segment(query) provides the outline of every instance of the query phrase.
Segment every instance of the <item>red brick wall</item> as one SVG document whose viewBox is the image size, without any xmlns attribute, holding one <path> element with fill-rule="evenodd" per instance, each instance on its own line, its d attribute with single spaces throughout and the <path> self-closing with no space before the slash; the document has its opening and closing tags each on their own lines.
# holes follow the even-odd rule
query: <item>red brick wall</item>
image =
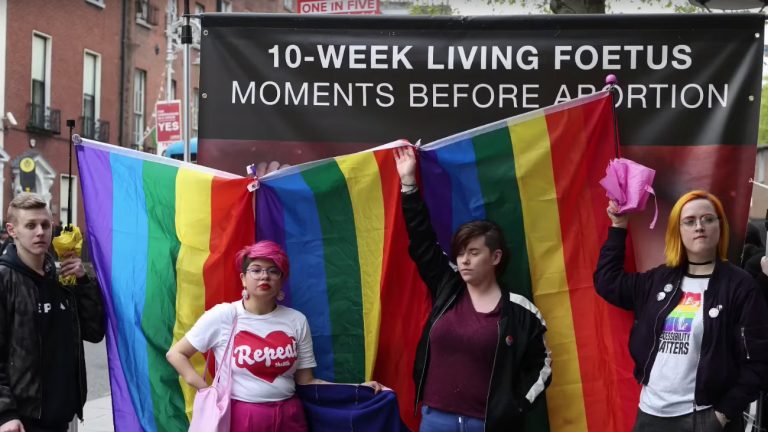
<svg viewBox="0 0 768 432">
<path fill-rule="evenodd" d="M 105 0 L 105 7 L 96 6 L 85 0 L 16 0 L 7 2 L 7 41 L 5 109 L 13 113 L 19 123 L 5 131 L 4 149 L 13 160 L 31 149 L 38 151 L 57 172 L 51 190 L 52 204 L 57 211 L 60 207 L 60 175 L 67 172 L 68 158 L 68 140 L 67 119 L 77 119 L 76 133 L 81 127 L 84 53 L 86 49 L 101 54 L 101 77 L 99 118 L 108 121 L 110 126 L 109 143 L 125 146 L 133 145 L 133 91 L 134 71 L 138 68 L 147 71 L 145 108 L 145 126 L 152 127 L 155 101 L 165 98 L 166 26 L 166 0 L 150 0 L 151 5 L 157 8 L 157 24 L 146 27 L 136 22 L 136 0 Z M 31 102 L 31 56 L 33 30 L 51 37 L 50 107 L 61 111 L 61 135 L 48 135 L 27 131 L 26 126 L 28 119 L 27 104 Z M 286 12 L 283 0 L 233 0 L 233 12 Z M 183 75 L 182 52 L 178 50 L 174 64 L 177 98 L 183 97 Z M 12 196 L 11 163 L 5 166 L 4 200 L 0 208 L 5 209 Z M 192 14 L 196 3 L 204 4 L 206 12 L 216 12 L 216 0 L 190 0 Z M 199 66 L 191 65 L 191 88 L 198 88 Z M 83 225 L 82 193 L 78 192 L 78 224 Z M 199 58 L 200 52 L 192 48 L 190 57 L 193 62 Z M 177 0 L 178 14 L 183 12 L 183 0 Z M 35 139 L 35 149 L 30 148 L 30 139 Z M 125 42 L 121 43 L 123 27 L 125 31 Z M 78 175 L 75 162 L 73 174 Z"/>
<path fill-rule="evenodd" d="M 103 8 L 88 3 L 84 0 L 60 1 L 26 0 L 8 2 L 7 21 L 6 93 L 5 108 L 16 116 L 18 124 L 5 133 L 5 150 L 12 159 L 31 149 L 30 139 L 37 141 L 34 149 L 44 157 L 57 173 L 51 192 L 54 209 L 60 208 L 59 175 L 67 172 L 68 160 L 68 130 L 66 126 L 66 119 L 76 119 L 80 128 L 79 119 L 82 113 L 83 71 L 84 51 L 88 49 L 101 55 L 101 99 L 99 117 L 110 123 L 110 142 L 117 142 L 117 128 L 119 119 L 120 23 L 122 10 L 119 2 L 106 1 L 107 6 Z M 26 126 L 28 119 L 27 105 L 31 100 L 31 58 L 33 30 L 51 37 L 50 107 L 61 110 L 61 134 L 51 136 L 28 132 Z M 12 181 L 10 162 L 4 171 L 5 184 L 3 210 L 12 197 Z M 82 205 L 82 194 L 78 192 L 79 209 L 78 214 L 80 226 L 84 223 Z M 77 175 L 76 163 L 73 163 L 73 172 Z"/>
<path fill-rule="evenodd" d="M 135 22 L 135 2 L 129 2 L 133 12 L 127 15 L 128 42 L 126 72 L 127 80 L 126 85 L 128 96 L 125 101 L 125 122 L 123 140 L 124 145 L 132 145 L 133 118 L 133 75 L 136 68 L 147 71 L 146 104 L 145 111 L 146 121 L 145 125 L 150 127 L 154 125 L 153 115 L 155 103 L 166 98 L 166 39 L 164 33 L 166 22 L 166 0 L 150 0 L 152 4 L 159 9 L 159 24 L 149 29 Z M 233 12 L 286 12 L 283 6 L 283 0 L 233 0 L 232 5 Z M 173 64 L 173 78 L 176 82 L 176 98 L 183 101 L 183 50 L 175 51 L 176 58 Z M 193 48 L 190 51 L 190 108 L 192 107 L 193 89 L 199 88 L 199 65 L 193 64 L 199 61 L 200 51 Z M 195 14 L 195 4 L 203 5 L 205 12 L 216 12 L 217 0 L 189 0 L 190 13 Z M 183 0 L 177 0 L 177 14 L 182 16 L 184 4 Z M 151 140 L 147 139 L 144 144 L 149 145 Z M 189 132 L 194 136 L 194 130 Z"/>
</svg>

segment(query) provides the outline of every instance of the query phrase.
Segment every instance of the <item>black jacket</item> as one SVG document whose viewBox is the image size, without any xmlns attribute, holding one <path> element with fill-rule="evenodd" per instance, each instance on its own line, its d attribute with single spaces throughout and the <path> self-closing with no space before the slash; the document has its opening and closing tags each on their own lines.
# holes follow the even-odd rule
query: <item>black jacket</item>
<svg viewBox="0 0 768 432">
<path fill-rule="evenodd" d="M 510 293 L 503 293 L 502 298 L 501 316 L 498 328 L 498 340 L 486 406 L 485 431 L 490 432 L 516 430 L 522 422 L 523 417 L 538 396 L 542 394 L 551 381 L 551 354 L 544 341 L 545 323 L 538 309 L 524 297 Z M 410 241 L 409 252 L 430 292 L 433 303 L 432 309 L 418 345 L 414 367 L 414 378 L 416 386 L 416 407 L 422 398 L 422 387 L 429 361 L 429 335 L 436 321 L 453 305 L 458 293 L 467 288 L 460 275 L 450 264 L 439 244 L 430 221 L 428 211 L 418 192 L 402 195 L 402 205 Z"/>
<path fill-rule="evenodd" d="M 22 417 L 39 419 L 41 415 L 42 394 L 41 377 L 41 336 L 37 328 L 35 312 L 38 307 L 38 289 L 35 283 L 37 276 L 17 258 L 15 245 L 9 245 L 0 260 L 0 424 Z M 77 345 L 79 398 L 76 415 L 81 419 L 87 391 L 84 352 L 82 341 L 98 342 L 104 337 L 104 324 L 102 300 L 98 285 L 86 276 L 77 280 L 77 286 L 70 288 L 59 285 L 74 306 L 74 315 L 78 318 L 73 321 L 75 339 L 71 342 Z M 45 278 L 55 278 L 56 274 L 53 259 L 47 256 Z"/>
<path fill-rule="evenodd" d="M 704 331 L 695 387 L 695 402 L 699 405 L 711 405 L 731 419 L 737 418 L 750 402 L 757 398 L 761 383 L 768 377 L 768 308 L 752 277 L 741 269 L 725 261 L 717 261 L 704 298 Z M 684 268 L 671 268 L 663 265 L 643 273 L 628 273 L 624 271 L 626 229 L 610 228 L 608 237 L 601 251 L 594 280 L 598 294 L 611 304 L 634 312 L 635 320 L 629 339 L 629 351 L 635 363 L 634 376 L 642 385 L 648 383 L 657 352 L 658 343 L 666 317 L 678 304 L 682 296 L 681 284 Z M 671 290 L 663 296 L 659 295 L 669 283 Z M 712 309 L 719 311 L 714 318 L 709 314 Z"/>
</svg>

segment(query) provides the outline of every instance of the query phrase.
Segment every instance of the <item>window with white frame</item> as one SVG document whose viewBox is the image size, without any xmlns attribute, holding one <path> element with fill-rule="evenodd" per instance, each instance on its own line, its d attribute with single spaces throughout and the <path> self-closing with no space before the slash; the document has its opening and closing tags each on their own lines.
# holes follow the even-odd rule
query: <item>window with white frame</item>
<svg viewBox="0 0 768 432">
<path fill-rule="evenodd" d="M 192 137 L 198 137 L 198 124 L 199 102 L 199 88 L 193 88 L 192 95 L 190 114 L 191 120 Z"/>
<path fill-rule="evenodd" d="M 50 65 L 51 53 L 51 37 L 35 32 L 33 33 L 32 50 L 31 81 L 31 96 L 30 123 L 36 127 L 42 129 L 46 129 L 46 114 L 48 109 L 50 98 L 50 79 L 51 69 Z"/>
<path fill-rule="evenodd" d="M 147 26 L 151 25 L 156 24 L 155 19 L 154 13 L 154 9 L 149 0 L 136 0 L 136 19 L 137 23 Z"/>
<path fill-rule="evenodd" d="M 134 145 L 138 148 L 143 145 L 143 138 L 145 126 L 145 111 L 146 89 L 146 71 L 137 68 L 134 73 L 134 87 L 133 110 L 134 114 L 133 141 Z"/>
<path fill-rule="evenodd" d="M 232 2 L 228 0 L 218 0 L 217 3 L 217 11 L 219 12 L 223 12 L 227 13 L 232 12 Z"/>
<path fill-rule="evenodd" d="M 293 12 L 295 7 L 295 0 L 283 0 L 283 4 L 285 9 L 288 11 Z"/>
<path fill-rule="evenodd" d="M 100 113 L 100 56 L 92 52 L 86 51 L 84 55 L 83 90 L 83 110 L 82 131 L 85 136 L 92 139 L 97 137 L 98 130 L 97 123 Z"/>
<path fill-rule="evenodd" d="M 59 216 L 63 226 L 67 225 L 69 212 L 69 200 L 70 178 L 67 174 L 60 174 L 60 214 Z M 78 197 L 77 192 L 78 188 L 76 175 L 71 177 L 72 183 L 71 191 L 72 189 L 72 223 L 77 225 L 77 217 Z"/>
<path fill-rule="evenodd" d="M 99 7 L 103 9 L 106 5 L 105 4 L 105 0 L 85 0 L 85 2 Z"/>
</svg>

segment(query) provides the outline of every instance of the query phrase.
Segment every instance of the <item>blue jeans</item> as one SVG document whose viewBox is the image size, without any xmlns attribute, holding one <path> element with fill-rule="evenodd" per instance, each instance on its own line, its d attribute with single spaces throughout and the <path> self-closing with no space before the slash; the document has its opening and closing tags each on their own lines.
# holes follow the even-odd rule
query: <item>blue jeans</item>
<svg viewBox="0 0 768 432">
<path fill-rule="evenodd" d="M 419 432 L 484 432 L 484 419 L 450 413 L 442 411 L 423 405 L 421 409 L 422 417 L 420 425 Z"/>
</svg>

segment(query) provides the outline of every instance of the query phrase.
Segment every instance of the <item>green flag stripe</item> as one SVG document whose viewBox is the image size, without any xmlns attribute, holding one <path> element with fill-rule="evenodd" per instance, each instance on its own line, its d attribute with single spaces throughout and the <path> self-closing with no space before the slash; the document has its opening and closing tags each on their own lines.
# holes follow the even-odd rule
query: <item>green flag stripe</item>
<svg viewBox="0 0 768 432">
<path fill-rule="evenodd" d="M 354 215 L 345 177 L 335 161 L 330 160 L 301 173 L 314 195 L 322 229 L 328 301 L 331 320 L 332 342 L 334 357 L 334 377 L 337 382 L 358 382 L 363 380 L 365 372 L 364 366 L 365 354 L 362 291 Z"/>
<path fill-rule="evenodd" d="M 504 127 L 473 138 L 477 166 L 478 177 L 483 196 L 487 218 L 499 224 L 503 230 L 510 253 L 507 269 L 502 278 L 504 286 L 516 293 L 532 299 L 532 289 L 522 210 L 515 170 L 513 151 L 508 129 Z"/>
<path fill-rule="evenodd" d="M 141 326 L 148 344 L 147 351 L 151 390 L 155 420 L 159 431 L 184 431 L 189 427 L 185 414 L 185 402 L 180 388 L 178 374 L 166 360 L 165 354 L 172 344 L 176 299 L 176 275 L 167 270 L 175 268 L 180 246 L 175 227 L 176 177 L 178 169 L 170 166 L 145 161 L 143 171 L 143 181 L 148 224 L 148 236 L 146 294 Z"/>
</svg>

